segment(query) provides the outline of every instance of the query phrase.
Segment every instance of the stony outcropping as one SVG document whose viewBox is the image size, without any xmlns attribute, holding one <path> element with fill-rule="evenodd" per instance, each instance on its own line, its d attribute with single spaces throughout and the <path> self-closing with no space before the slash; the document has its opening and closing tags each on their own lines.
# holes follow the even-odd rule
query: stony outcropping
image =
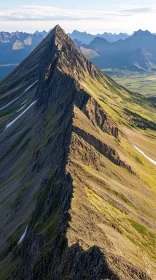
<svg viewBox="0 0 156 280">
<path fill-rule="evenodd" d="M 19 213 L 16 208 L 15 216 L 10 216 L 11 208 L 8 217 L 14 226 L 17 237 L 6 232 L 7 226 L 3 220 L 6 237 L 11 246 L 3 251 L 3 260 L 14 265 L 8 275 L 1 279 L 34 280 L 67 280 L 71 279 L 76 280 L 84 279 L 88 280 L 121 279 L 127 280 L 152 279 L 143 269 L 140 264 L 137 266 L 128 259 L 131 252 L 122 247 L 125 243 L 130 241 L 124 232 L 126 223 L 131 226 L 129 221 L 130 205 L 135 214 L 136 206 L 130 200 L 130 196 L 125 197 L 124 194 L 118 193 L 113 187 L 123 188 L 124 180 L 129 187 L 136 180 L 140 183 L 139 178 L 135 176 L 130 165 L 120 155 L 124 153 L 119 141 L 120 135 L 118 124 L 110 115 L 106 113 L 94 96 L 82 88 L 82 81 L 88 77 L 94 81 L 102 79 L 104 86 L 108 79 L 76 49 L 75 45 L 59 26 L 55 28 L 32 55 L 34 58 L 38 50 L 40 59 L 36 63 L 38 83 L 34 95 L 36 103 L 30 114 L 25 115 L 24 123 L 27 127 L 29 140 L 12 153 L 17 158 L 27 157 L 22 168 L 23 175 L 19 174 L 16 183 L 27 181 L 28 185 L 18 197 L 23 197 L 17 203 L 25 212 Z M 18 244 L 19 236 L 18 232 L 21 215 L 24 220 L 23 226 L 27 223 L 28 228 L 23 242 Z M 122 228 L 116 221 L 117 216 L 125 223 Z M 121 243 L 119 248 L 113 244 L 118 238 Z M 26 202 L 31 204 L 31 211 L 27 211 Z M 6 181 L 7 188 L 11 188 L 10 182 Z"/>
<path fill-rule="evenodd" d="M 85 108 L 85 113 L 87 116 L 91 121 L 94 125 L 98 125 L 99 128 L 103 131 L 109 134 L 114 136 L 114 137 L 118 139 L 119 135 L 119 130 L 117 126 L 111 118 L 110 116 L 109 116 L 105 113 L 103 108 L 92 98 L 90 98 L 87 103 L 86 107 Z"/>
</svg>

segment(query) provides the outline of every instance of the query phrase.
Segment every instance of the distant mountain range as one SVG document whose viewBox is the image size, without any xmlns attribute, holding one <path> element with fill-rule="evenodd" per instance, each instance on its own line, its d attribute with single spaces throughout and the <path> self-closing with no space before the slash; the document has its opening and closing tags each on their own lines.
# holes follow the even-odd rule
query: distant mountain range
<svg viewBox="0 0 156 280">
<path fill-rule="evenodd" d="M 33 51 L 42 40 L 46 37 L 47 33 L 46 31 L 41 32 L 37 31 L 33 34 L 22 32 L 17 32 L 19 31 L 15 32 L 11 32 L 13 33 L 5 32 L 0 32 L 0 79 L 1 79 L 8 74 L 23 60 Z"/>
<path fill-rule="evenodd" d="M 0 54 L 1 52 L 0 59 L 0 64 L 9 64 L 20 63 L 22 59 L 24 59 L 40 42 L 46 37 L 47 33 L 46 31 L 40 32 L 37 31 L 33 34 L 26 33 L 17 31 L 17 32 L 10 33 L 6 32 L 0 32 Z"/>
<path fill-rule="evenodd" d="M 120 33 L 118 34 L 114 33 L 110 33 L 104 32 L 103 34 L 99 34 L 99 33 L 95 35 L 90 34 L 86 32 L 80 32 L 76 30 L 72 31 L 74 32 L 68 34 L 71 39 L 73 40 L 77 39 L 79 41 L 83 42 L 85 44 L 90 44 L 91 42 L 92 41 L 97 37 L 103 38 L 110 42 L 114 42 L 120 40 L 120 39 L 124 40 L 128 38 L 129 36 L 131 36 L 126 33 Z"/>
<path fill-rule="evenodd" d="M 127 69 L 133 71 L 138 70 L 136 71 L 155 70 L 156 68 L 156 35 L 152 34 L 148 31 L 144 31 L 140 30 L 136 32 L 131 36 L 125 33 L 115 34 L 110 33 L 106 33 L 94 35 L 84 32 L 80 32 L 75 30 L 69 35 L 73 40 L 82 53 L 96 65 L 101 69 L 108 68 L 112 68 Z M 29 55 L 46 36 L 48 34 L 45 30 L 41 32 L 37 31 L 33 34 L 22 32 L 0 32 L 0 80 L 6 76 L 23 60 Z"/>
<path fill-rule="evenodd" d="M 4 78 L 6 76 L 23 60 L 30 54 L 41 41 L 45 38 L 48 33 L 45 30 L 41 32 L 37 31 L 33 34 L 22 32 L 11 32 L 13 33 L 5 32 L 0 32 L 0 80 Z M 85 32 L 80 32 L 75 30 L 70 34 L 69 35 L 71 38 L 76 40 L 76 46 L 77 44 L 79 48 L 81 44 L 88 44 L 94 39 L 98 36 L 101 37 L 106 38 L 109 42 L 115 41 L 119 39 L 124 39 L 128 37 L 130 35 L 121 33 L 119 35 L 115 34 L 107 33 L 106 32 L 102 34 L 92 35 Z M 88 58 L 92 58 L 97 54 L 93 51 L 89 51 L 88 54 Z"/>
<path fill-rule="evenodd" d="M 156 35 L 152 34 L 148 31 L 139 30 L 131 36 L 124 40 L 119 40 L 113 43 L 108 42 L 106 39 L 98 37 L 95 38 L 90 44 L 86 45 L 75 40 L 77 46 L 85 56 L 92 60 L 93 63 L 102 69 L 107 68 L 112 68 L 127 69 L 133 71 L 138 70 L 136 71 L 156 70 Z"/>
</svg>

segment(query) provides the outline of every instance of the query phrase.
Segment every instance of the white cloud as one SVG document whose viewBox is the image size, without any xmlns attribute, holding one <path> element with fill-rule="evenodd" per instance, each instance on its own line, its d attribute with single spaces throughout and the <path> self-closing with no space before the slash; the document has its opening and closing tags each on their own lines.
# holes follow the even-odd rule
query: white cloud
<svg viewBox="0 0 156 280">
<path fill-rule="evenodd" d="M 47 20 L 101 20 L 105 18 L 105 17 L 109 17 L 120 16 L 117 11 L 111 11 L 113 12 L 107 11 L 103 11 L 83 10 L 75 10 L 63 9 L 55 7 L 49 6 L 22 6 L 22 7 L 11 9 L 1 9 L 0 12 L 0 20 L 12 20 L 18 21 L 27 20 L 38 20 L 42 21 Z"/>
<path fill-rule="evenodd" d="M 50 6 L 42 6 L 29 5 L 25 6 L 21 6 L 17 8 L 7 9 L 0 9 L 0 22 L 2 30 L 18 29 L 22 28 L 27 31 L 35 31 L 35 29 L 48 29 L 52 28 L 55 24 L 59 23 L 67 31 L 71 31 L 74 29 L 78 29 L 82 31 L 94 32 L 94 33 L 102 31 L 117 31 L 115 32 L 124 31 L 131 31 L 139 29 L 148 29 L 153 32 L 155 31 L 156 15 L 156 5 L 150 6 L 144 6 L 140 7 L 136 5 L 136 6 L 127 5 L 115 7 L 112 11 L 77 10 L 63 9 L 59 8 Z"/>
</svg>

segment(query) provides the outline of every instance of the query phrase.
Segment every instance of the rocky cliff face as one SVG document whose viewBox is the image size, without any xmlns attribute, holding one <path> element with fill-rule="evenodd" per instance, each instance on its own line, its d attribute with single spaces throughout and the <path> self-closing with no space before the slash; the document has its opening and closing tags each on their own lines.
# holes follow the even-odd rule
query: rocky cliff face
<svg viewBox="0 0 156 280">
<path fill-rule="evenodd" d="M 133 232 L 135 237 L 136 230 L 132 225 L 132 219 L 138 219 L 138 214 L 140 200 L 136 191 L 137 206 L 134 202 L 134 197 L 128 190 L 139 184 L 148 192 L 148 186 L 136 173 L 122 145 L 126 145 L 120 123 L 102 106 L 101 98 L 91 86 L 95 84 L 106 92 L 111 87 L 114 95 L 114 90 L 118 91 L 121 89 L 105 76 L 78 51 L 73 43 L 59 26 L 56 27 L 28 59 L 35 61 L 35 77 L 38 81 L 34 88 L 25 98 L 33 98 L 36 102 L 29 112 L 25 113 L 22 124 L 18 123 L 18 131 L 16 126 L 12 126 L 8 131 L 3 128 L 9 118 L 7 114 L 2 125 L 3 147 L 8 148 L 10 143 L 16 135 L 16 130 L 20 133 L 23 127 L 27 127 L 28 133 L 20 138 L 26 137 L 25 142 L 20 143 L 18 138 L 17 144 L 13 149 L 11 155 L 17 158 L 16 167 L 12 172 L 19 172 L 15 182 L 7 181 L 8 174 L 4 174 L 2 182 L 9 191 L 12 187 L 12 182 L 16 186 L 21 186 L 22 194 L 16 189 L 18 200 L 15 199 L 14 216 L 11 212 L 13 208 L 9 208 L 7 215 L 7 223 L 2 219 L 3 230 L 2 241 L 3 249 L 1 255 L 2 279 L 18 279 L 23 280 L 52 279 L 56 280 L 71 279 L 91 279 L 95 280 L 106 279 L 152 279 L 152 272 L 145 271 L 141 260 L 137 264 L 136 246 L 130 238 L 129 231 Z M 9 151 L 3 158 L 1 170 L 4 170 L 11 157 Z M 27 230 L 22 242 L 18 244 L 20 237 L 19 232 L 23 233 L 27 225 Z M 10 242 L 10 247 L 3 246 L 6 241 Z M 20 184 L 21 180 L 27 184 L 24 188 Z M 25 160 L 22 167 L 20 160 L 23 156 Z M 6 267 L 9 263 L 11 269 L 6 272 Z M 147 254 L 147 258 L 153 265 L 153 261 Z M 11 232 L 6 231 L 10 223 Z M 22 66 L 25 70 L 27 61 Z M 25 209 L 25 213 L 21 213 L 21 209 Z M 147 216 L 143 214 L 145 221 Z M 18 76 L 15 71 L 14 77 Z M 127 233 L 125 228 L 130 229 Z M 17 96 L 18 92 L 13 92 Z"/>
<path fill-rule="evenodd" d="M 102 129 L 102 131 L 106 132 L 111 135 L 112 135 L 117 138 L 119 137 L 119 130 L 118 128 L 111 118 L 111 117 L 106 114 L 101 106 L 92 98 L 91 97 L 88 101 L 87 105 L 85 109 L 85 113 L 90 120 L 91 120 L 93 124 L 99 126 L 100 129 Z"/>
</svg>

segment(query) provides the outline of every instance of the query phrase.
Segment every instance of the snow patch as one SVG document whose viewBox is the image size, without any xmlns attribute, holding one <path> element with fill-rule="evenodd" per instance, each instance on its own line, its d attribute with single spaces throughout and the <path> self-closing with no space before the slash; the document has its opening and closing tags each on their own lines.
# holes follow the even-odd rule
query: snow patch
<svg viewBox="0 0 156 280">
<path fill-rule="evenodd" d="M 27 99 L 20 104 L 22 105 L 26 103 L 28 99 Z"/>
<path fill-rule="evenodd" d="M 37 101 L 35 101 L 31 103 L 21 114 L 8 124 L 6 125 L 5 130 L 14 124 L 19 118 L 33 106 L 36 102 Z"/>
<path fill-rule="evenodd" d="M 155 165 L 156 165 L 156 161 L 147 156 L 146 154 L 137 147 L 134 145 L 132 146 L 137 150 L 146 158 L 152 163 Z"/>
<path fill-rule="evenodd" d="M 19 240 L 18 243 L 19 244 L 23 241 L 25 237 L 27 232 L 28 226 L 27 226 L 23 234 Z"/>
<path fill-rule="evenodd" d="M 19 110 L 16 111 L 19 112 L 24 108 L 25 108 L 26 105 L 22 106 Z"/>
<path fill-rule="evenodd" d="M 22 94 L 10 102 L 6 105 L 0 108 L 0 111 L 8 107 L 9 106 L 17 100 L 26 92 L 38 82 L 38 80 L 36 80 L 33 84 L 28 87 Z"/>
</svg>

